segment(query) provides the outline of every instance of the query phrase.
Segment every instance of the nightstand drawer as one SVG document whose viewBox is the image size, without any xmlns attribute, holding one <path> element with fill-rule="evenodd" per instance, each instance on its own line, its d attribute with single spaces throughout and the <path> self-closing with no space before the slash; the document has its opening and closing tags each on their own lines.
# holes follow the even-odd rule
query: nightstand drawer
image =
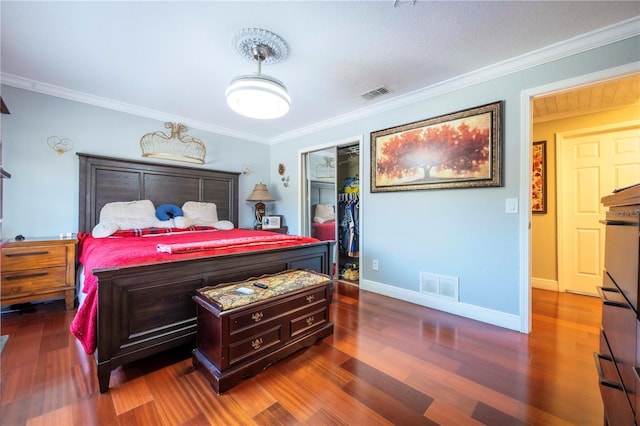
<svg viewBox="0 0 640 426">
<path fill-rule="evenodd" d="M 10 272 L 3 271 L 2 276 L 1 294 L 3 298 L 7 297 L 28 295 L 40 293 L 45 290 L 57 291 L 66 286 L 66 267 L 58 267 L 56 268 L 42 268 Z"/>
<path fill-rule="evenodd" d="M 67 254 L 67 247 L 63 246 L 33 246 L 24 247 L 7 247 L 2 250 L 2 262 L 1 266 L 3 271 L 13 271 L 29 269 L 46 268 L 52 266 L 58 266 L 66 264 Z"/>
</svg>

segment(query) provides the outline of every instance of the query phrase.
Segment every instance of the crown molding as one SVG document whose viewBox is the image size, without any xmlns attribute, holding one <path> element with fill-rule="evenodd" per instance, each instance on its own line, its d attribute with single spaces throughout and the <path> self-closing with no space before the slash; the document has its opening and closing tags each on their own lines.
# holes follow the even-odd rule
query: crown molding
<svg viewBox="0 0 640 426">
<path fill-rule="evenodd" d="M 415 103 L 504 76 L 613 43 L 640 35 L 640 15 L 628 20 L 539 49 L 438 83 L 421 89 L 380 102 L 372 106 L 363 108 L 274 137 L 268 141 L 272 144 L 281 143 L 336 126 Z"/>
</svg>

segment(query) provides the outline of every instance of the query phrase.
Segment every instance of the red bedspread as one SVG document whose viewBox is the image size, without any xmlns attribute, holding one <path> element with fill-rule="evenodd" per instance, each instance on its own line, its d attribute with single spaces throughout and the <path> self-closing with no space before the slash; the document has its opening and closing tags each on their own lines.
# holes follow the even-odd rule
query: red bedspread
<svg viewBox="0 0 640 426">
<path fill-rule="evenodd" d="M 79 243 L 79 261 L 84 266 L 85 276 L 82 291 L 87 294 L 84 301 L 70 325 L 70 331 L 81 343 L 86 353 L 91 354 L 96 351 L 97 315 L 97 279 L 91 272 L 96 269 L 156 263 L 168 263 L 178 260 L 222 255 L 246 251 L 251 251 L 318 242 L 315 238 L 278 234 L 265 231 L 236 229 L 225 231 L 219 230 L 152 235 L 137 237 L 95 239 L 88 233 L 78 235 Z M 179 247 L 189 246 L 195 244 L 206 248 L 195 251 L 191 251 L 169 254 L 158 250 L 159 245 Z M 262 237 L 265 241 L 262 245 L 257 237 Z"/>
</svg>

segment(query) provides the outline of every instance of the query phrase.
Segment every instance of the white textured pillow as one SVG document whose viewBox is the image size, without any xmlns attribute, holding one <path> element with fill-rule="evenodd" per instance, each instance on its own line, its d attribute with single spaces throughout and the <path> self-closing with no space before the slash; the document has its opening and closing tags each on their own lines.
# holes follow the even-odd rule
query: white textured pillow
<svg viewBox="0 0 640 426">
<path fill-rule="evenodd" d="M 95 238 L 104 238 L 109 236 L 113 234 L 120 229 L 118 225 L 114 223 L 104 223 L 100 222 L 94 227 L 92 231 L 92 236 Z"/>
<path fill-rule="evenodd" d="M 140 200 L 128 202 L 117 202 L 107 203 L 101 210 L 99 223 L 110 224 L 116 224 L 121 229 L 133 229 L 155 227 L 163 227 L 170 226 L 165 222 L 158 220 L 155 214 L 155 208 L 153 204 L 150 200 Z"/>
<path fill-rule="evenodd" d="M 221 230 L 230 230 L 234 229 L 234 225 L 233 222 L 226 220 L 222 220 L 217 222 L 213 225 L 216 229 Z"/>
<path fill-rule="evenodd" d="M 323 223 L 335 219 L 334 210 L 333 205 L 329 204 L 319 204 L 315 206 L 314 222 L 319 223 Z"/>
<path fill-rule="evenodd" d="M 176 221 L 176 226 L 183 228 L 193 225 L 200 226 L 214 226 L 218 221 L 217 208 L 215 204 L 211 203 L 188 201 L 182 207 L 183 213 L 185 220 L 180 222 L 184 222 L 185 226 L 180 226 Z M 179 218 L 178 216 L 174 221 Z"/>
<path fill-rule="evenodd" d="M 178 216 L 173 219 L 174 223 L 177 228 L 187 228 L 193 225 L 194 224 L 192 220 L 186 216 L 182 215 L 184 216 Z"/>
</svg>

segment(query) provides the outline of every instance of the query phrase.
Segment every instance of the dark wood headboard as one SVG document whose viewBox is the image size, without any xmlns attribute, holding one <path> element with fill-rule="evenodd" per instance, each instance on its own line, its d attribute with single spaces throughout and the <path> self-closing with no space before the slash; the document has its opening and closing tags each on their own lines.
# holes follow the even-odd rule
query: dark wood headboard
<svg viewBox="0 0 640 426">
<path fill-rule="evenodd" d="M 90 232 L 98 222 L 101 208 L 107 203 L 111 202 L 149 199 L 157 206 L 166 202 L 180 206 L 187 201 L 211 202 L 216 204 L 219 220 L 228 220 L 238 227 L 238 197 L 239 173 L 219 171 L 209 169 L 161 164 L 78 153 L 79 161 L 79 232 Z"/>
</svg>

